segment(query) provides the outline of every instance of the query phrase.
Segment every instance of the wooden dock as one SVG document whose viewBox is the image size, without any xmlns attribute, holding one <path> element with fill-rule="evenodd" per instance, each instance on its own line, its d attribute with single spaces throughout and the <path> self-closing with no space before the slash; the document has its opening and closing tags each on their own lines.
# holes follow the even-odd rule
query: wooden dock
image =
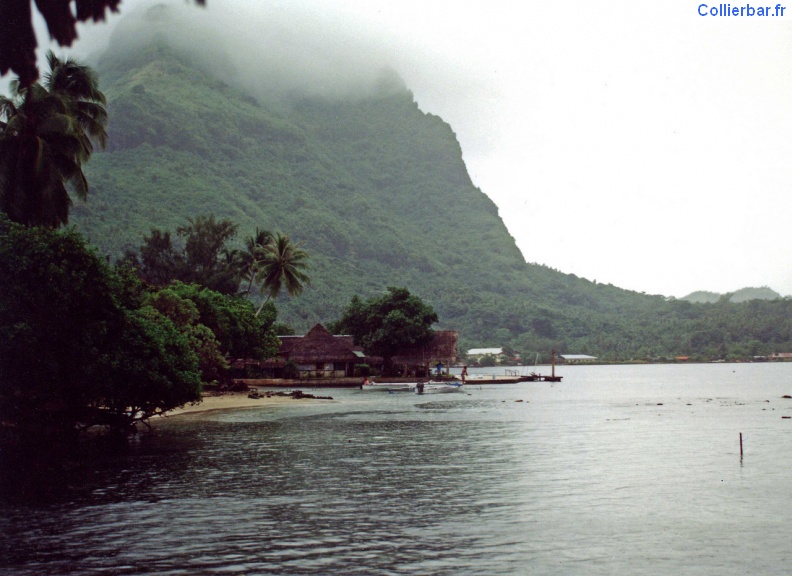
<svg viewBox="0 0 792 576">
<path fill-rule="evenodd" d="M 559 382 L 562 380 L 562 376 L 551 375 L 532 374 L 528 375 L 519 377 L 521 382 L 535 382 L 539 381 L 548 382 Z"/>
<path fill-rule="evenodd" d="M 555 350 L 552 351 L 551 375 L 544 375 L 536 373 L 532 373 L 526 376 L 521 376 L 519 381 L 535 382 L 539 381 L 546 382 L 561 382 L 563 376 L 557 376 L 555 373 Z"/>
</svg>

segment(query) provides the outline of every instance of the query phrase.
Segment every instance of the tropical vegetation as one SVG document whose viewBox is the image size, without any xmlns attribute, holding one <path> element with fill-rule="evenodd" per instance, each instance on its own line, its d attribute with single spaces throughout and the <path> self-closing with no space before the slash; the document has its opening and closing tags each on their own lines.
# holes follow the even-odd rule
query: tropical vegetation
<svg viewBox="0 0 792 576">
<path fill-rule="evenodd" d="M 102 424 L 121 434 L 127 432 L 134 423 L 200 399 L 201 390 L 207 384 L 224 382 L 228 377 L 228 358 L 238 355 L 263 359 L 276 354 L 279 343 L 272 329 L 276 313 L 270 307 L 257 317 L 252 303 L 235 296 L 224 295 L 200 286 L 176 282 L 160 288 L 142 283 L 132 269 L 124 266 L 112 267 L 74 230 L 59 232 L 40 227 L 26 227 L 0 216 L 0 317 L 0 448 L 36 446 L 47 450 L 81 430 Z"/>
<path fill-rule="evenodd" d="M 291 297 L 300 295 L 306 285 L 310 283 L 310 278 L 305 271 L 308 267 L 308 253 L 298 244 L 293 243 L 287 235 L 277 233 L 270 237 L 265 244 L 259 246 L 260 259 L 253 268 L 255 272 L 254 280 L 259 282 L 264 299 L 257 313 L 257 315 L 270 299 L 278 296 L 282 289 Z"/>
<path fill-rule="evenodd" d="M 273 233 L 257 229 L 254 235 L 244 239 L 245 249 L 230 248 L 229 242 L 236 235 L 237 225 L 227 219 L 218 220 L 211 214 L 188 219 L 188 224 L 177 227 L 176 244 L 170 232 L 153 228 L 138 250 L 128 250 L 123 259 L 126 264 L 136 269 L 142 280 L 162 287 L 175 281 L 198 284 L 224 294 L 238 294 L 250 298 L 256 297 L 253 291 L 254 286 L 262 297 L 256 316 L 284 290 L 291 296 L 298 296 L 310 281 L 307 271 L 309 255 L 299 244 L 292 242 L 288 235 L 279 232 Z"/>
<path fill-rule="evenodd" d="M 178 227 L 176 233 L 180 244 L 174 245 L 171 232 L 153 228 L 137 252 L 129 249 L 123 260 L 137 269 L 142 279 L 152 284 L 162 286 L 176 280 L 188 283 L 196 283 L 225 294 L 234 294 L 238 291 L 240 274 L 235 264 L 234 253 L 227 246 L 227 242 L 236 235 L 237 226 L 228 219 L 216 220 L 213 215 L 202 215 L 195 218 L 189 218 L 187 224 Z"/>
<path fill-rule="evenodd" d="M 387 374 L 391 367 L 390 359 L 404 349 L 428 343 L 433 337 L 432 325 L 438 321 L 438 316 L 432 307 L 413 295 L 405 288 L 389 287 L 384 294 L 370 298 L 365 301 L 355 295 L 339 320 L 329 325 L 329 329 L 339 334 L 351 334 L 356 344 L 361 346 L 368 354 L 383 357 L 384 370 Z"/>
<path fill-rule="evenodd" d="M 24 88 L 18 80 L 12 83 L 13 98 L 0 97 L 0 209 L 14 221 L 29 225 L 41 225 L 55 228 L 67 223 L 72 202 L 70 191 L 83 201 L 88 196 L 88 182 L 83 171 L 83 164 L 89 160 L 94 150 L 94 142 L 103 147 L 107 142 L 105 96 L 99 89 L 95 73 L 88 67 L 69 59 L 60 60 L 50 51 L 47 56 L 50 69 L 43 81 Z"/>
</svg>

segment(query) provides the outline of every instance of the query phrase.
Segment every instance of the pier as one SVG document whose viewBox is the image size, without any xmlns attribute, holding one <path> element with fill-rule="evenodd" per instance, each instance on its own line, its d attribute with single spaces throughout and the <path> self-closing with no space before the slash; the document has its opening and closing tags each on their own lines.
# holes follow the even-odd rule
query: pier
<svg viewBox="0 0 792 576">
<path fill-rule="evenodd" d="M 539 381 L 546 382 L 561 382 L 563 376 L 557 376 L 555 373 L 555 350 L 552 350 L 551 375 L 544 375 L 533 372 L 530 375 L 520 376 L 520 381 L 535 382 Z"/>
</svg>

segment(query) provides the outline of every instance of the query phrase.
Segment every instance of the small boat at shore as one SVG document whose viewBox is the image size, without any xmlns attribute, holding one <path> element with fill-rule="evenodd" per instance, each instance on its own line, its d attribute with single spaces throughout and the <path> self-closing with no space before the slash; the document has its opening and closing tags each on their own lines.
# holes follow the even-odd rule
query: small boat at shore
<svg viewBox="0 0 792 576">
<path fill-rule="evenodd" d="M 418 394 L 441 393 L 445 393 L 462 392 L 464 389 L 464 384 L 452 382 L 438 382 L 430 381 L 427 383 L 418 383 L 415 387 L 415 393 Z"/>
</svg>

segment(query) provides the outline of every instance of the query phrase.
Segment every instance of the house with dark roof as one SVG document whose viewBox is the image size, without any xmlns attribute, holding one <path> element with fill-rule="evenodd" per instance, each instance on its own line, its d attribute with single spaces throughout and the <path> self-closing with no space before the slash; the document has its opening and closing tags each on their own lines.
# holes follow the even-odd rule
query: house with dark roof
<svg viewBox="0 0 792 576">
<path fill-rule="evenodd" d="M 279 336 L 280 344 L 278 356 L 262 361 L 247 359 L 237 359 L 232 362 L 231 367 L 239 377 L 268 378 L 284 378 L 287 364 L 291 365 L 290 370 L 298 369 L 300 378 L 336 378 L 353 376 L 355 365 L 370 362 L 361 348 L 355 345 L 351 335 L 332 335 L 322 324 L 317 324 L 304 335 L 295 335 Z M 289 377 L 297 376 L 290 373 Z"/>
<path fill-rule="evenodd" d="M 280 348 L 277 357 L 261 362 L 248 359 L 235 360 L 231 367 L 238 373 L 249 377 L 282 378 L 287 364 L 291 364 L 299 370 L 300 378 L 337 378 L 354 376 L 355 364 L 366 364 L 381 368 L 382 358 L 367 356 L 361 348 L 355 344 L 352 335 L 332 335 L 322 324 L 317 324 L 304 335 L 280 336 Z M 458 331 L 435 331 L 433 339 L 427 345 L 405 348 L 392 358 L 392 362 L 401 369 L 402 373 L 418 376 L 427 375 L 431 367 L 440 362 L 447 367 L 456 362 L 457 354 Z"/>
<path fill-rule="evenodd" d="M 329 378 L 354 376 L 354 364 L 361 364 L 366 362 L 366 356 L 360 347 L 355 346 L 352 335 L 332 335 L 322 324 L 317 324 L 303 336 L 281 336 L 281 346 L 279 352 L 279 359 L 284 363 L 291 362 L 295 364 L 299 370 L 301 377 L 322 377 Z"/>
</svg>

